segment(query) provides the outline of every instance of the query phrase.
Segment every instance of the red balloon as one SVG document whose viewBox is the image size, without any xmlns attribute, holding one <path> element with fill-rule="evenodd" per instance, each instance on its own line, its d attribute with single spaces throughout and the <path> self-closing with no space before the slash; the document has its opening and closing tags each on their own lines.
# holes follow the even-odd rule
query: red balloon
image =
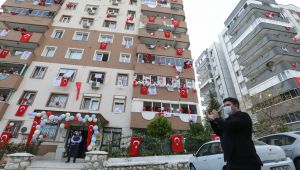
<svg viewBox="0 0 300 170">
<path fill-rule="evenodd" d="M 45 113 L 47 114 L 46 115 L 49 117 L 53 114 L 51 113 L 53 112 L 49 111 Z"/>
<path fill-rule="evenodd" d="M 76 117 L 72 120 L 75 122 L 78 122 L 78 117 Z"/>
<path fill-rule="evenodd" d="M 46 134 L 43 134 L 43 137 L 44 139 L 48 137 L 47 136 Z"/>
<path fill-rule="evenodd" d="M 65 128 L 68 129 L 70 128 L 70 124 L 69 123 L 65 123 Z"/>
</svg>

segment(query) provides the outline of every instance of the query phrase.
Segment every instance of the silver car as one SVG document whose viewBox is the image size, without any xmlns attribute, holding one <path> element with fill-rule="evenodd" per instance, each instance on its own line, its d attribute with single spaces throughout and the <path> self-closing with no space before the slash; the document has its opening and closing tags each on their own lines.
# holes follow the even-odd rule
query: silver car
<svg viewBox="0 0 300 170">
<path fill-rule="evenodd" d="M 285 151 L 286 155 L 292 159 L 295 165 L 297 170 L 300 170 L 300 131 L 294 131 L 292 132 L 287 132 L 274 134 L 262 137 L 258 139 L 258 140 L 268 144 L 270 145 L 274 145 L 279 146 Z"/>
</svg>

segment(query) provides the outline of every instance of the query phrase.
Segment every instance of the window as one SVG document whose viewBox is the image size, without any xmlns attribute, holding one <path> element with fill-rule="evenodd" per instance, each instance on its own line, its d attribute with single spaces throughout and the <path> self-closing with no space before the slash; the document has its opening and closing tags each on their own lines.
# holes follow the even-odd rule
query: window
<svg viewBox="0 0 300 170">
<path fill-rule="evenodd" d="M 130 63 L 130 61 L 131 55 L 129 54 L 121 53 L 119 61 L 125 63 Z"/>
<path fill-rule="evenodd" d="M 66 94 L 51 94 L 50 98 L 47 104 L 47 107 L 65 108 L 66 106 L 66 104 L 68 99 L 68 95 Z"/>
<path fill-rule="evenodd" d="M 132 23 L 126 23 L 125 26 L 125 30 L 135 31 L 134 30 L 134 24 Z"/>
<path fill-rule="evenodd" d="M 70 23 L 71 17 L 72 16 L 64 15 L 63 15 L 60 20 L 60 22 L 65 23 Z"/>
<path fill-rule="evenodd" d="M 109 54 L 109 52 L 97 51 L 96 51 L 94 56 L 94 60 L 97 61 L 107 62 L 109 59 L 110 52 Z"/>
<path fill-rule="evenodd" d="M 116 29 L 116 22 L 114 21 L 106 21 L 108 20 L 104 21 L 103 27 L 109 28 L 112 29 Z"/>
<path fill-rule="evenodd" d="M 24 91 L 18 102 L 18 104 L 23 104 L 32 105 L 33 102 L 37 92 L 31 91 Z"/>
<path fill-rule="evenodd" d="M 11 132 L 12 134 L 12 138 L 17 138 L 19 133 L 19 131 L 21 127 L 23 124 L 23 122 L 21 121 L 9 121 L 9 122 L 6 127 L 5 130 L 5 132 Z M 8 126 L 10 123 L 14 123 L 14 126 L 12 128 L 8 128 Z"/>
<path fill-rule="evenodd" d="M 126 74 L 118 74 L 117 76 L 116 85 L 121 86 L 128 86 L 128 75 Z"/>
<path fill-rule="evenodd" d="M 86 5 L 85 11 L 88 12 L 89 15 L 95 15 L 97 13 L 98 7 L 99 6 L 93 5 Z"/>
<path fill-rule="evenodd" d="M 90 72 L 89 79 L 89 83 L 94 82 L 98 82 L 102 84 L 103 84 L 105 76 L 105 73 L 101 72 Z"/>
<path fill-rule="evenodd" d="M 63 36 L 64 30 L 54 30 L 54 32 L 53 32 L 51 37 L 55 39 L 61 39 Z"/>
<path fill-rule="evenodd" d="M 89 33 L 85 32 L 75 32 L 74 37 L 73 35 L 73 40 L 87 41 L 88 39 Z"/>
<path fill-rule="evenodd" d="M 83 27 L 87 28 L 93 25 L 94 21 L 94 19 L 88 18 L 82 18 L 80 22 L 81 25 L 82 23 Z"/>
<path fill-rule="evenodd" d="M 128 48 L 130 48 L 133 44 L 133 37 L 123 37 L 122 45 Z"/>
<path fill-rule="evenodd" d="M 66 56 L 66 58 L 80 60 L 82 57 L 83 53 L 83 49 L 68 49 Z"/>
<path fill-rule="evenodd" d="M 83 103 L 82 101 L 81 109 L 86 110 L 98 111 L 99 110 L 100 102 L 100 95 L 98 94 L 84 94 Z"/>
<path fill-rule="evenodd" d="M 114 96 L 113 107 L 113 112 L 116 113 L 121 113 L 125 112 L 125 108 L 126 98 L 125 96 Z"/>
<path fill-rule="evenodd" d="M 47 124 L 42 128 L 41 129 L 41 134 L 45 134 L 46 136 L 45 140 L 48 141 L 55 141 L 56 136 L 58 128 L 59 127 L 58 124 Z"/>
<path fill-rule="evenodd" d="M 151 111 L 152 106 L 152 102 L 144 102 L 143 108 L 144 106 L 144 111 Z"/>
<path fill-rule="evenodd" d="M 127 16 L 128 17 L 135 17 L 136 12 L 134 11 L 128 11 Z"/>
<path fill-rule="evenodd" d="M 31 77 L 31 78 L 38 79 L 43 79 L 44 76 L 46 72 L 47 68 L 48 67 L 40 66 L 36 66 Z"/>
<path fill-rule="evenodd" d="M 130 0 L 130 3 L 128 4 L 133 5 L 137 5 L 137 0 Z"/>
<path fill-rule="evenodd" d="M 103 138 L 101 148 L 101 150 L 107 150 L 110 146 L 111 148 L 109 149 L 114 149 L 118 150 L 120 147 L 121 142 L 122 130 L 121 128 L 104 128 L 103 133 Z"/>
<path fill-rule="evenodd" d="M 74 81 L 75 77 L 76 70 L 74 69 L 69 69 L 61 68 L 59 71 L 58 75 L 56 76 L 61 77 L 62 77 L 62 76 L 66 78 L 69 78 L 69 81 Z"/>
<path fill-rule="evenodd" d="M 57 48 L 58 47 L 50 46 L 46 46 L 44 50 L 43 51 L 42 56 L 47 57 L 53 57 Z"/>
<path fill-rule="evenodd" d="M 119 9 L 112 8 L 108 8 L 107 13 L 107 18 L 111 18 L 109 17 L 116 18 L 119 14 Z"/>
<path fill-rule="evenodd" d="M 157 0 L 142 0 L 142 4 L 145 4 L 151 6 L 157 6 Z"/>
<path fill-rule="evenodd" d="M 202 156 L 208 155 L 209 149 L 209 144 L 207 144 L 203 145 L 197 152 L 196 155 L 197 157 Z"/>
<path fill-rule="evenodd" d="M 99 40 L 99 42 L 104 42 L 105 43 L 112 44 L 113 42 L 113 35 L 103 34 L 101 34 Z"/>
</svg>

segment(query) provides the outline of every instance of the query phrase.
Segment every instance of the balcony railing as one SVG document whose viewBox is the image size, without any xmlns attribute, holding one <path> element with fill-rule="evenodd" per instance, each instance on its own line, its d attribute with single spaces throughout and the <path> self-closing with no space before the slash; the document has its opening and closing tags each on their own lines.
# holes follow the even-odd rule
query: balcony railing
<svg viewBox="0 0 300 170">
<path fill-rule="evenodd" d="M 21 48 L 28 49 L 34 49 L 39 46 L 42 40 L 42 38 L 43 34 L 40 33 L 25 33 L 25 35 L 22 35 L 22 32 L 20 31 L 16 31 L 12 30 L 8 32 L 6 36 L 0 36 L 0 44 L 9 47 Z M 29 34 L 30 34 L 32 35 L 30 36 Z M 24 40 L 27 39 L 27 41 Z M 23 40 L 22 38 L 23 37 Z"/>
<path fill-rule="evenodd" d="M 1 102 L 0 100 L 0 121 L 1 121 L 3 117 L 6 112 L 7 108 L 8 108 L 9 104 L 5 102 Z"/>
<path fill-rule="evenodd" d="M 185 58 L 191 58 L 191 51 L 189 50 L 184 50 L 182 54 L 182 55 L 179 56 L 177 53 L 175 48 L 171 47 L 164 47 L 156 45 L 157 44 L 153 45 L 138 44 L 137 47 L 137 53 L 140 54 L 147 54 L 147 53 L 155 55 L 170 57 L 171 56 L 175 56 Z M 149 47 L 151 46 L 154 46 L 154 48 Z"/>
<path fill-rule="evenodd" d="M 41 10 L 45 10 L 57 13 L 61 7 L 62 3 L 63 5 L 63 0 L 58 0 L 53 3 L 49 3 L 45 2 L 45 4 L 41 2 L 40 4 L 35 4 L 35 2 L 31 0 L 26 0 L 18 2 L 17 2 L 14 0 L 6 0 L 4 4 L 2 6 L 3 9 L 6 10 L 10 7 L 23 8 L 32 9 Z"/>
<path fill-rule="evenodd" d="M 171 17 L 178 19 L 183 20 L 181 21 L 185 20 L 185 14 L 183 10 L 177 10 L 171 9 L 171 7 L 168 8 L 164 7 L 157 6 L 153 8 L 148 6 L 149 5 L 143 4 L 141 6 L 142 13 L 146 13 L 151 15 L 153 16 L 157 16 L 154 14 L 159 14 L 159 15 L 168 17 L 169 18 L 173 18 Z"/>
</svg>

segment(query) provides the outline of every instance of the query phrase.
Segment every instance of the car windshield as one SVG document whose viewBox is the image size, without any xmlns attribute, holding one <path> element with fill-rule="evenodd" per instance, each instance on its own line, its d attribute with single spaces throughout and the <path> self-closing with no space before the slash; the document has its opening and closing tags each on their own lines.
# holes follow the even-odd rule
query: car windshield
<svg viewBox="0 0 300 170">
<path fill-rule="evenodd" d="M 253 144 L 257 146 L 262 145 L 268 145 L 265 143 L 260 141 L 254 140 L 253 142 L 255 143 Z"/>
</svg>

